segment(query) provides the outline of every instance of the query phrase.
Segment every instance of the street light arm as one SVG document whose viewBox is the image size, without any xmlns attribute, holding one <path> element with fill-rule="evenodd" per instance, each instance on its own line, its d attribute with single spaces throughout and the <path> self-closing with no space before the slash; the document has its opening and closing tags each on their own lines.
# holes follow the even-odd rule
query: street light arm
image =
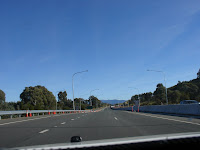
<svg viewBox="0 0 200 150">
<path fill-rule="evenodd" d="M 90 95 L 91 97 L 91 92 L 98 90 L 100 89 L 93 89 L 95 90 L 90 91 Z"/>
<path fill-rule="evenodd" d="M 73 97 L 73 108 L 75 111 L 74 100 L 74 88 L 73 79 L 75 75 L 79 73 L 88 72 L 88 70 L 84 70 L 86 71 L 77 72 L 73 74 L 72 79 L 72 85 Z"/>
<path fill-rule="evenodd" d="M 74 77 L 74 75 L 85 72 L 88 72 L 88 70 L 83 71 L 74 73 L 72 77 Z"/>
</svg>

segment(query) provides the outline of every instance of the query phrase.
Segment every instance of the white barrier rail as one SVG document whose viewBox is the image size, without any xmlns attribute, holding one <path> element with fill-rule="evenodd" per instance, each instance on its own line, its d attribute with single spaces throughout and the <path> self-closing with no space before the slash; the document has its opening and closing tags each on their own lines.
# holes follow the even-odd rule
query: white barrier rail
<svg viewBox="0 0 200 150">
<path fill-rule="evenodd" d="M 81 113 L 86 112 L 90 112 L 93 110 L 19 110 L 15 111 L 0 111 L 0 119 L 1 121 L 1 116 L 6 115 L 10 115 L 10 117 L 11 119 L 13 115 L 19 115 L 20 118 L 23 113 L 24 115 L 25 113 L 26 117 L 31 117 L 35 115 L 33 114 L 38 114 L 42 113 L 44 116 L 44 113 L 48 113 L 48 115 L 52 114 L 63 113 Z"/>
</svg>

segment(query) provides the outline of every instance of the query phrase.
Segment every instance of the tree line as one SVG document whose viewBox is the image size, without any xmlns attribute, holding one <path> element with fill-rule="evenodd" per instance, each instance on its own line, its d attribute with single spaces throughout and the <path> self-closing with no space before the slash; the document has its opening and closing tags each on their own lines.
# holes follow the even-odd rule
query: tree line
<svg viewBox="0 0 200 150">
<path fill-rule="evenodd" d="M 61 91 L 57 94 L 58 100 L 57 102 L 56 98 L 51 91 L 49 91 L 46 87 L 39 85 L 38 86 L 31 87 L 33 86 L 27 87 L 26 87 L 20 95 L 20 101 L 14 102 L 6 102 L 6 95 L 4 91 L 0 90 L 0 110 L 56 110 L 54 109 L 63 110 L 69 110 L 73 109 L 73 102 L 72 100 L 67 98 L 67 92 L 65 91 Z M 104 106 L 105 106 L 105 104 L 101 102 L 98 98 L 94 96 L 91 96 L 87 99 L 79 98 L 75 98 L 74 100 L 75 108 L 79 110 L 81 105 L 81 110 L 94 108 L 98 108 Z"/>
<path fill-rule="evenodd" d="M 67 91 L 61 91 L 57 94 L 58 98 L 58 102 L 57 103 L 56 98 L 50 90 L 43 86 L 40 85 L 32 87 L 26 87 L 20 95 L 20 101 L 14 102 L 6 102 L 6 96 L 5 92 L 0 89 L 0 110 L 50 110 L 54 109 L 62 110 L 73 109 L 73 101 L 67 98 Z M 177 84 L 167 89 L 168 104 L 179 104 L 183 100 L 195 100 L 200 101 L 200 68 L 197 74 L 197 78 L 189 81 L 178 82 Z M 140 105 L 161 105 L 166 103 L 166 92 L 165 94 L 166 87 L 164 87 L 162 83 L 158 83 L 156 89 L 153 93 L 151 92 L 143 93 L 138 95 L 134 95 L 128 101 L 130 105 L 134 105 L 136 100 L 140 99 Z M 90 108 L 96 108 L 101 107 L 107 105 L 103 103 L 95 96 L 91 96 L 87 99 L 77 98 L 74 99 L 75 107 L 76 109 L 80 109 L 80 102 L 81 104 L 81 109 L 85 109 Z M 128 105 L 125 102 L 124 105 Z"/>
<path fill-rule="evenodd" d="M 179 82 L 175 85 L 167 89 L 168 104 L 178 104 L 183 100 L 195 100 L 200 101 L 200 80 L 199 76 L 200 74 L 198 71 L 198 77 L 195 79 L 188 81 L 182 81 L 184 82 L 177 81 Z M 129 101 L 129 104 L 134 104 L 135 102 L 136 99 L 137 101 L 139 97 L 140 99 L 140 105 L 159 105 L 166 104 L 166 94 L 165 90 L 166 90 L 162 83 L 158 83 L 156 89 L 153 93 L 151 92 L 144 93 L 137 95 L 133 95 Z"/>
</svg>

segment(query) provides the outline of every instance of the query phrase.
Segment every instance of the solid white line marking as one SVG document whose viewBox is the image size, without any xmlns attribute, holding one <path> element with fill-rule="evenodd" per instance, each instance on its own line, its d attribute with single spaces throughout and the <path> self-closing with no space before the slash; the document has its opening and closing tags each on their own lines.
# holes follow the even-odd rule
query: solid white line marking
<svg viewBox="0 0 200 150">
<path fill-rule="evenodd" d="M 153 115 L 148 115 L 150 114 L 146 115 L 148 114 L 142 114 L 136 113 L 139 115 L 147 116 L 161 119 L 169 120 L 179 122 L 191 124 L 198 125 L 200 125 L 199 123 L 197 123 L 185 121 L 174 119 L 167 118 L 165 117 L 161 117 Z"/>
<path fill-rule="evenodd" d="M 52 117 L 62 116 L 60 115 L 56 114 L 58 115 L 50 116 L 52 115 L 48 116 L 37 118 L 30 119 L 17 121 L 4 123 L 0 124 L 0 126 L 11 124 L 23 122 L 35 120 L 47 118 Z M 68 114 L 66 115 L 70 115 L 72 114 Z"/>
<path fill-rule="evenodd" d="M 114 118 L 115 120 L 119 120 L 115 117 Z"/>
<path fill-rule="evenodd" d="M 53 126 L 56 127 L 58 126 Z"/>
<path fill-rule="evenodd" d="M 45 130 L 38 132 L 42 134 L 49 131 L 49 129 L 45 129 Z"/>
<path fill-rule="evenodd" d="M 75 119 L 70 119 L 73 120 Z"/>
<path fill-rule="evenodd" d="M 79 116 L 78 118 L 80 118 Z"/>
<path fill-rule="evenodd" d="M 64 122 L 60 124 L 62 124 L 62 125 L 66 123 L 67 122 Z"/>
</svg>

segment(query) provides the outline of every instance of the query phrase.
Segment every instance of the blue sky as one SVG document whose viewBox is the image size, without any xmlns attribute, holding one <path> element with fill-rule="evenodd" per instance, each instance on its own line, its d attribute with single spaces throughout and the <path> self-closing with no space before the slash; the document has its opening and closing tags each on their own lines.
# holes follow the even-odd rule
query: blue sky
<svg viewBox="0 0 200 150">
<path fill-rule="evenodd" d="M 164 82 L 162 73 L 150 72 L 145 71 L 148 69 L 160 70 L 165 71 L 166 75 L 167 87 L 173 86 L 179 81 L 187 81 L 196 78 L 196 74 L 200 66 L 199 58 L 200 54 L 200 0 L 194 0 L 120 0 L 28 0 L 0 0 L 0 87 L 6 94 L 6 101 L 16 101 L 20 100 L 19 96 L 25 87 L 31 86 L 42 85 L 55 94 L 61 90 L 66 90 L 68 94 L 68 98 L 72 99 L 72 75 L 77 71 L 90 70 L 86 73 L 78 74 L 74 77 L 74 83 L 75 97 L 79 97 L 88 98 L 91 90 L 100 89 L 91 93 L 101 99 L 128 99 L 138 91 L 134 88 L 138 88 L 140 93 L 149 92 L 153 92 L 157 84 Z M 131 89 L 127 87 L 134 87 Z"/>
</svg>

